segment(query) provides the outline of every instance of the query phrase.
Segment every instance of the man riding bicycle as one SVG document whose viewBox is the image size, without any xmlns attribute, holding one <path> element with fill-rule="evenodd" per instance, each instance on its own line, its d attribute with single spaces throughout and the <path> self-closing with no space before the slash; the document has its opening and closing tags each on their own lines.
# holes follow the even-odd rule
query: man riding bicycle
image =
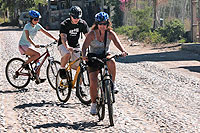
<svg viewBox="0 0 200 133">
<path fill-rule="evenodd" d="M 58 44 L 58 49 L 62 57 L 61 60 L 60 77 L 63 79 L 65 79 L 67 75 L 66 74 L 65 70 L 65 66 L 68 62 L 71 57 L 70 51 L 72 54 L 74 51 L 81 51 L 79 42 L 78 42 L 81 32 L 86 36 L 89 31 L 89 28 L 86 22 L 82 18 L 81 20 L 82 15 L 82 11 L 80 7 L 76 6 L 72 6 L 70 9 L 69 13 L 70 17 L 65 20 L 61 23 L 60 30 L 60 32 Z M 79 53 L 80 56 L 80 52 Z"/>
</svg>

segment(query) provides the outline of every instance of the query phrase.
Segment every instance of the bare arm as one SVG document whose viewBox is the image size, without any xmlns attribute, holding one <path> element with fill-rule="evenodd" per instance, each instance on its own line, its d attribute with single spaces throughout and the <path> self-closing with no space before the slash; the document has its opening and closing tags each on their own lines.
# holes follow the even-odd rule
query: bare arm
<svg viewBox="0 0 200 133">
<path fill-rule="evenodd" d="M 124 56 L 128 55 L 127 54 L 126 50 L 125 50 L 120 41 L 118 37 L 114 31 L 110 31 L 110 37 L 116 47 L 121 51 Z"/>
<path fill-rule="evenodd" d="M 94 33 L 92 32 L 88 32 L 90 33 L 86 34 L 86 38 L 83 44 L 82 49 L 82 55 L 83 57 L 86 56 L 86 50 L 89 46 L 90 44 L 94 39 Z"/>
<path fill-rule="evenodd" d="M 44 29 L 41 28 L 40 31 L 42 31 L 44 34 L 53 39 L 56 41 L 58 40 L 55 38 L 48 32 Z"/>
</svg>

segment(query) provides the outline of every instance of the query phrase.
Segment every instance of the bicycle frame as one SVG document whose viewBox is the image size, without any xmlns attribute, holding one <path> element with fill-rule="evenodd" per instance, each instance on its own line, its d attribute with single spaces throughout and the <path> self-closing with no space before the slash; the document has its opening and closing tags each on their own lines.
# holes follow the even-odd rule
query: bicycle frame
<svg viewBox="0 0 200 133">
<path fill-rule="evenodd" d="M 79 65 L 76 70 L 76 72 L 74 78 L 71 82 L 71 87 L 74 88 L 75 88 L 75 84 L 77 80 L 78 76 L 78 74 L 79 74 L 81 69 L 80 65 Z M 70 72 L 70 74 L 72 77 L 71 73 L 72 65 L 78 61 L 82 59 L 82 57 L 80 57 L 75 60 L 69 63 L 69 64 L 66 69 L 66 73 L 67 71 Z M 60 82 L 60 86 L 64 86 L 61 84 Z M 69 87 L 67 86 L 66 86 L 64 87 Z M 61 79 L 61 81 L 62 81 L 62 80 Z"/>
<path fill-rule="evenodd" d="M 45 52 L 46 53 L 44 53 L 34 61 L 31 63 L 30 63 L 32 71 L 33 69 L 32 65 L 36 63 L 37 63 L 38 60 L 44 56 L 43 60 L 42 61 L 38 67 L 36 68 L 35 73 L 37 73 L 38 74 L 40 70 L 41 67 L 47 58 L 51 56 L 50 55 L 48 50 L 47 47 Z"/>
<path fill-rule="evenodd" d="M 105 85 L 105 80 L 110 80 L 112 83 L 112 75 L 109 74 L 107 65 L 105 62 L 103 69 L 102 67 L 99 71 L 101 78 L 102 86 L 101 87 L 103 90 L 105 96 L 106 96 Z M 115 98 L 114 93 L 110 93 L 112 94 L 112 99 L 113 97 L 112 101 L 113 99 L 113 103 L 115 103 Z"/>
</svg>

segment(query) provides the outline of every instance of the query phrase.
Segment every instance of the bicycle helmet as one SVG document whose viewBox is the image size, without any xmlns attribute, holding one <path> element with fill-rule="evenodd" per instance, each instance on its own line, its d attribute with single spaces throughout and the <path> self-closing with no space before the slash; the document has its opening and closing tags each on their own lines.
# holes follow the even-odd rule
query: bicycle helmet
<svg viewBox="0 0 200 133">
<path fill-rule="evenodd" d="M 29 13 L 30 17 L 33 18 L 41 18 L 41 16 L 39 12 L 34 10 L 30 10 Z"/>
<path fill-rule="evenodd" d="M 71 16 L 74 18 L 81 18 L 82 16 L 82 11 L 80 7 L 76 6 L 72 6 L 70 9 L 69 14 Z"/>
<path fill-rule="evenodd" d="M 96 14 L 95 17 L 95 21 L 97 22 L 108 21 L 109 19 L 109 15 L 107 13 L 103 12 L 100 12 Z"/>
</svg>

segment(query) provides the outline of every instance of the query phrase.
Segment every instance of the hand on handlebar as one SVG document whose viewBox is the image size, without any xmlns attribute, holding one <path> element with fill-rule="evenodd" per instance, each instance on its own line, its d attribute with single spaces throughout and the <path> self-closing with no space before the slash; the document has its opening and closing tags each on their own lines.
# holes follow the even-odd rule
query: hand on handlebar
<svg viewBox="0 0 200 133">
<path fill-rule="evenodd" d="M 129 54 L 125 51 L 123 51 L 121 55 L 123 56 L 121 57 L 125 57 Z"/>
<path fill-rule="evenodd" d="M 40 45 L 35 45 L 35 48 L 40 48 Z"/>
<path fill-rule="evenodd" d="M 87 56 L 83 56 L 82 59 L 83 60 L 88 61 L 88 57 Z"/>
<path fill-rule="evenodd" d="M 69 50 L 71 52 L 75 51 L 74 50 L 72 47 L 68 47 L 67 50 Z"/>
</svg>

